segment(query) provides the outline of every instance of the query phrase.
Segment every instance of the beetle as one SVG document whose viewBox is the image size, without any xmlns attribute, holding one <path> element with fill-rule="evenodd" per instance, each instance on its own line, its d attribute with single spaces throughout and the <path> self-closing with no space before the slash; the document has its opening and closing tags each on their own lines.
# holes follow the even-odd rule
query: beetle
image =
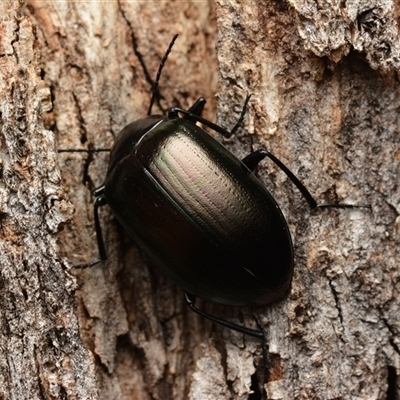
<svg viewBox="0 0 400 400">
<path fill-rule="evenodd" d="M 176 107 L 170 108 L 166 116 L 151 114 L 162 69 L 176 39 L 175 34 L 159 66 L 147 116 L 129 124 L 118 135 L 111 151 L 107 173 L 103 185 L 93 191 L 95 198 L 94 215 L 100 259 L 85 266 L 91 266 L 106 258 L 99 216 L 99 207 L 108 204 L 117 219 L 133 239 L 145 252 L 150 260 L 183 288 L 187 304 L 197 313 L 229 328 L 257 337 L 263 338 L 263 332 L 229 322 L 202 311 L 195 306 L 197 296 L 209 301 L 232 306 L 250 306 L 267 304 L 284 297 L 290 289 L 294 265 L 293 244 L 287 223 L 278 203 L 253 173 L 259 162 L 267 157 L 277 164 L 296 186 L 312 208 L 334 207 L 347 208 L 360 207 L 347 204 L 318 204 L 298 178 L 278 159 L 265 149 L 258 150 L 240 160 L 195 123 L 200 123 L 226 137 L 234 135 L 243 120 L 250 96 L 247 95 L 241 114 L 235 126 L 230 131 L 201 117 L 205 102 L 201 97 L 187 110 Z"/>
</svg>

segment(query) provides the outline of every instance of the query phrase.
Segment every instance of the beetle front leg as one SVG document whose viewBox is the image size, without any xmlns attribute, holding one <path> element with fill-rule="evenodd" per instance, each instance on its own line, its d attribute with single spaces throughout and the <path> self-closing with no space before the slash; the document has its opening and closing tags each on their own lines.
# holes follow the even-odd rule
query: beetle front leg
<svg viewBox="0 0 400 400">
<path fill-rule="evenodd" d="M 174 119 L 179 117 L 179 114 L 183 114 L 183 118 L 189 120 L 193 122 L 199 122 L 224 136 L 224 137 L 229 138 L 237 131 L 243 121 L 246 111 L 248 102 L 249 102 L 251 95 L 247 94 L 240 116 L 234 127 L 229 131 L 201 117 L 201 114 L 205 104 L 205 99 L 201 97 L 196 101 L 194 105 L 189 108 L 189 110 L 185 110 L 177 107 L 173 107 L 168 110 L 168 118 Z"/>
<path fill-rule="evenodd" d="M 249 328 L 230 322 L 221 319 L 210 314 L 206 313 L 199 309 L 195 306 L 196 300 L 195 296 L 185 291 L 184 293 L 186 302 L 191 309 L 193 311 L 199 315 L 221 325 L 230 329 L 255 337 L 264 339 L 264 335 L 262 331 L 260 331 Z"/>
<path fill-rule="evenodd" d="M 247 110 L 247 105 L 251 97 L 251 95 L 247 93 L 246 96 L 242 109 L 240 116 L 234 127 L 231 129 L 230 134 L 233 135 L 234 135 L 242 123 Z"/>
<path fill-rule="evenodd" d="M 183 118 L 190 121 L 194 123 L 198 122 L 198 117 L 201 117 L 203 111 L 206 103 L 206 99 L 203 97 L 198 98 L 195 103 L 187 110 L 188 114 L 184 114 Z"/>
<path fill-rule="evenodd" d="M 206 99 L 204 97 L 200 97 L 200 98 L 196 100 L 196 102 L 187 110 L 191 113 L 198 116 L 201 116 L 204 109 L 206 103 Z M 186 116 L 185 117 L 186 119 L 190 119 Z"/>
</svg>

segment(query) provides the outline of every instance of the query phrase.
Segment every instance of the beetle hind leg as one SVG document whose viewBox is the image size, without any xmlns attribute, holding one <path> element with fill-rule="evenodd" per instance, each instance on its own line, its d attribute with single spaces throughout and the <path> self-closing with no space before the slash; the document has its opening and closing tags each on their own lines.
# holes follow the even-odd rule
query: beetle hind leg
<svg viewBox="0 0 400 400">
<path fill-rule="evenodd" d="M 264 339 L 264 335 L 262 331 L 256 330 L 249 328 L 227 321 L 221 319 L 205 312 L 204 312 L 195 306 L 196 300 L 195 296 L 185 291 L 185 299 L 188 305 L 191 309 L 193 311 L 199 315 L 203 317 L 221 325 L 230 329 L 255 337 L 259 338 Z"/>
</svg>

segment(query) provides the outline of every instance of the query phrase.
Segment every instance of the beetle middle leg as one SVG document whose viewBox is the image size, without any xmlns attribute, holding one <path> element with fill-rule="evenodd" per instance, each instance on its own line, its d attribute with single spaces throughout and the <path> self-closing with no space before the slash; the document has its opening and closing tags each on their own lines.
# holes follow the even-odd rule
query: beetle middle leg
<svg viewBox="0 0 400 400">
<path fill-rule="evenodd" d="M 311 194 L 308 190 L 294 174 L 276 157 L 271 153 L 263 148 L 252 153 L 245 157 L 242 161 L 249 169 L 250 171 L 254 171 L 258 164 L 266 157 L 270 158 L 289 178 L 299 190 L 309 205 L 312 209 L 319 208 L 371 208 L 371 205 L 337 204 L 318 204 Z"/>
<path fill-rule="evenodd" d="M 99 255 L 99 259 L 90 262 L 86 264 L 76 265 L 75 268 L 82 269 L 89 268 L 107 259 L 107 254 L 105 248 L 102 232 L 101 226 L 100 222 L 98 208 L 107 204 L 108 204 L 106 199 L 104 195 L 104 186 L 101 186 L 93 191 L 93 194 L 96 198 L 94 206 L 94 216 L 95 228 L 97 240 Z"/>
</svg>

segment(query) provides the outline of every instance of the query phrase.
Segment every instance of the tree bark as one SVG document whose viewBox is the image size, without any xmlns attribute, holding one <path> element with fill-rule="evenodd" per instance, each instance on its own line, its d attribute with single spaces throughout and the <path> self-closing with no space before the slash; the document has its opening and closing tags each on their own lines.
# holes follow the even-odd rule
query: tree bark
<svg viewBox="0 0 400 400">
<path fill-rule="evenodd" d="M 267 185 L 281 204 L 289 222 L 295 244 L 295 272 L 291 293 L 285 301 L 265 308 L 261 314 L 269 349 L 269 365 L 265 387 L 269 399 L 382 399 L 399 397 L 399 267 L 399 138 L 398 133 L 400 94 L 398 81 L 399 47 L 395 3 L 380 1 L 340 3 L 291 0 L 287 2 L 267 1 L 262 4 L 218 1 L 218 50 L 220 71 L 219 104 L 219 122 L 226 124 L 230 118 L 224 104 L 237 104 L 246 92 L 254 93 L 248 114 L 246 136 L 234 151 L 240 155 L 263 146 L 281 159 L 298 176 L 321 203 L 369 203 L 373 210 L 321 210 L 311 213 L 298 192 L 276 166 L 265 163 L 258 173 L 266 183 L 267 173 L 274 179 Z"/>
<path fill-rule="evenodd" d="M 56 237 L 60 224 L 67 222 L 72 210 L 61 188 L 61 179 L 57 163 L 57 156 L 53 132 L 44 129 L 40 114 L 49 110 L 50 100 L 50 90 L 40 76 L 40 57 L 35 28 L 30 18 L 24 15 L 24 5 L 22 1 L 5 0 L 0 4 L 0 35 L 1 39 L 0 50 L 1 69 L 0 78 L 1 177 L 0 184 L 1 214 L 0 269 L 0 372 L 0 398 L 5 399 L 55 399 L 76 397 L 89 399 L 96 398 L 95 370 L 94 357 L 83 343 L 79 334 L 78 323 L 74 305 L 74 294 L 76 282 L 65 262 L 59 258 Z"/>
<path fill-rule="evenodd" d="M 0 398 L 155 399 L 395 399 L 400 397 L 399 280 L 399 163 L 398 110 L 400 105 L 399 66 L 400 62 L 396 4 L 390 1 L 348 2 L 283 1 L 245 2 L 236 1 L 150 2 L 54 2 L 5 0 L 0 6 L 1 148 L 2 172 L 0 178 L 1 220 L 0 321 Z M 296 188 L 274 164 L 264 161 L 257 174 L 281 205 L 290 227 L 295 245 L 295 274 L 290 294 L 282 302 L 253 309 L 224 307 L 203 302 L 201 308 L 230 320 L 265 329 L 267 349 L 265 358 L 261 341 L 215 326 L 186 310 L 181 289 L 162 275 L 119 227 L 106 206 L 100 210 L 108 257 L 107 261 L 84 271 L 73 267 L 99 257 L 93 223 L 93 198 L 90 191 L 101 185 L 107 170 L 108 153 L 57 153 L 57 149 L 110 148 L 117 133 L 128 123 L 146 115 L 153 79 L 163 55 L 174 33 L 180 34 L 165 66 L 160 81 L 160 95 L 152 113 L 164 113 L 169 106 L 189 107 L 200 95 L 207 98 L 205 117 L 215 122 L 216 107 L 219 125 L 229 128 L 236 122 L 246 93 L 253 94 L 244 124 L 237 136 L 222 142 L 240 158 L 263 146 L 280 158 L 302 181 L 320 203 L 370 204 L 373 209 L 310 210 Z"/>
</svg>

